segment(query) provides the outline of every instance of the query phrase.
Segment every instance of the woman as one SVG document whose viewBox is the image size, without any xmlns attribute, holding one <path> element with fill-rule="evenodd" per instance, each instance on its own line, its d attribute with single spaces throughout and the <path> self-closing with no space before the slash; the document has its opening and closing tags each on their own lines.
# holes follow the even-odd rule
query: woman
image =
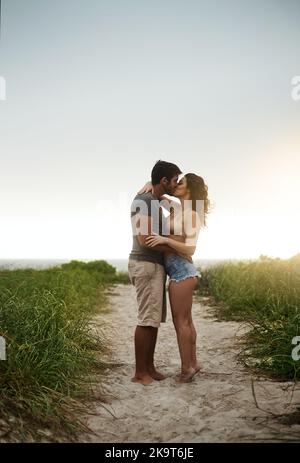
<svg viewBox="0 0 300 463">
<path fill-rule="evenodd" d="M 179 382 L 189 382 L 201 367 L 196 358 L 196 332 L 192 317 L 192 306 L 193 292 L 197 284 L 197 279 L 200 275 L 192 262 L 191 257 L 194 253 L 202 221 L 206 225 L 205 217 L 208 212 L 209 201 L 206 186 L 202 177 L 189 173 L 181 178 L 173 195 L 180 200 L 180 207 L 173 207 L 169 216 L 170 236 L 149 236 L 146 240 L 147 245 L 151 247 L 161 244 L 166 244 L 175 251 L 164 252 L 164 261 L 166 272 L 169 277 L 169 297 L 173 321 L 176 332 L 181 360 L 181 374 L 179 378 Z M 152 184 L 148 182 L 140 192 L 151 191 Z M 166 196 L 159 199 L 166 199 L 170 201 Z M 177 232 L 181 227 L 181 233 Z"/>
</svg>

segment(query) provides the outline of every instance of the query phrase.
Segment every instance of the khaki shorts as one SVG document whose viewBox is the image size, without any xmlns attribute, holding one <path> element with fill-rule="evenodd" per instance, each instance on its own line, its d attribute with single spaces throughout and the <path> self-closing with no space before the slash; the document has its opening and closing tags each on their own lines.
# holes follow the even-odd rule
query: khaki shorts
<svg viewBox="0 0 300 463">
<path fill-rule="evenodd" d="M 159 324 L 166 321 L 166 289 L 165 291 L 166 275 L 164 266 L 159 264 L 146 261 L 141 261 L 129 259 L 128 268 L 129 276 L 131 283 L 135 286 L 138 306 L 138 326 L 151 326 L 157 328 L 161 325 Z"/>
</svg>

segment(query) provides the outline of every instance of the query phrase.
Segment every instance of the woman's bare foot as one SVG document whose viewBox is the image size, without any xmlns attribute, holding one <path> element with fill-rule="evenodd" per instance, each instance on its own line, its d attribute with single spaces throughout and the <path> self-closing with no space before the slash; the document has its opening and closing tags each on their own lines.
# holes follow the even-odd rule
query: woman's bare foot
<svg viewBox="0 0 300 463">
<path fill-rule="evenodd" d="M 193 368 L 191 368 L 185 372 L 181 373 L 178 379 L 178 382 L 182 383 L 186 383 L 191 382 L 196 373 L 196 370 Z"/>
<path fill-rule="evenodd" d="M 153 378 L 148 374 L 144 374 L 146 375 L 142 375 L 134 376 L 131 380 L 132 382 L 136 382 L 141 384 L 145 386 L 146 386 L 152 383 L 153 382 Z"/>
<path fill-rule="evenodd" d="M 149 373 L 152 378 L 157 381 L 160 381 L 166 379 L 166 376 L 154 369 L 152 370 L 150 370 Z"/>
<path fill-rule="evenodd" d="M 193 365 L 194 370 L 195 368 L 195 374 L 199 372 L 202 368 L 202 363 L 201 365 L 198 361 L 195 365 Z"/>
</svg>

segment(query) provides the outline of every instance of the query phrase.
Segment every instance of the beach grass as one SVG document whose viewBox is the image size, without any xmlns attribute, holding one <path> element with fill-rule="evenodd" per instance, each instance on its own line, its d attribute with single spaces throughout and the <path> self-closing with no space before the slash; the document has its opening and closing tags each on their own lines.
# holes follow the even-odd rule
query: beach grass
<svg viewBox="0 0 300 463">
<path fill-rule="evenodd" d="M 102 370 L 101 355 L 107 347 L 104 330 L 100 332 L 93 329 L 90 322 L 94 315 L 104 310 L 106 306 L 105 290 L 112 284 L 128 282 L 127 274 L 118 274 L 115 268 L 104 261 L 94 261 L 86 263 L 79 261 L 72 261 L 59 267 L 43 270 L 28 269 L 16 270 L 1 270 L 0 275 L 0 335 L 6 340 L 6 361 L 0 361 L 0 437 L 14 430 L 12 434 L 18 433 L 18 440 L 28 440 L 28 436 L 33 435 L 36 441 L 39 431 L 45 438 L 45 430 L 73 436 L 81 426 L 79 416 L 76 411 L 82 408 L 82 400 L 90 389 L 92 373 Z"/>
<path fill-rule="evenodd" d="M 292 359 L 292 350 L 296 347 L 293 343 L 294 338 L 300 335 L 300 253 L 290 259 L 283 259 L 260 256 L 259 260 L 255 261 L 225 262 L 200 271 L 202 275 L 198 291 L 200 295 L 212 296 L 217 315 L 222 319 L 244 321 L 251 327 L 245 336 L 245 348 L 241 353 L 241 357 L 246 365 L 275 378 L 287 380 L 300 378 L 300 360 Z"/>
</svg>

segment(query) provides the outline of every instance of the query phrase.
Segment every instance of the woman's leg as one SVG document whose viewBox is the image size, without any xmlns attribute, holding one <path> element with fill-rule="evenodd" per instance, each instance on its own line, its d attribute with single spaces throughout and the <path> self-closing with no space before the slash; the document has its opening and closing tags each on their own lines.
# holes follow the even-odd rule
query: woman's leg
<svg viewBox="0 0 300 463">
<path fill-rule="evenodd" d="M 201 364 L 197 361 L 196 348 L 197 333 L 195 327 L 193 323 L 192 316 L 190 317 L 191 335 L 191 354 L 192 366 L 196 371 L 197 373 L 201 368 Z"/>
<path fill-rule="evenodd" d="M 169 287 L 169 295 L 173 321 L 177 335 L 179 350 L 181 358 L 182 379 L 186 378 L 188 380 L 195 374 L 195 370 L 193 366 L 192 352 L 194 347 L 192 343 L 195 337 L 195 333 L 193 334 L 191 323 L 191 315 L 193 292 L 197 282 L 196 278 L 189 278 L 180 282 L 170 282 Z"/>
</svg>

